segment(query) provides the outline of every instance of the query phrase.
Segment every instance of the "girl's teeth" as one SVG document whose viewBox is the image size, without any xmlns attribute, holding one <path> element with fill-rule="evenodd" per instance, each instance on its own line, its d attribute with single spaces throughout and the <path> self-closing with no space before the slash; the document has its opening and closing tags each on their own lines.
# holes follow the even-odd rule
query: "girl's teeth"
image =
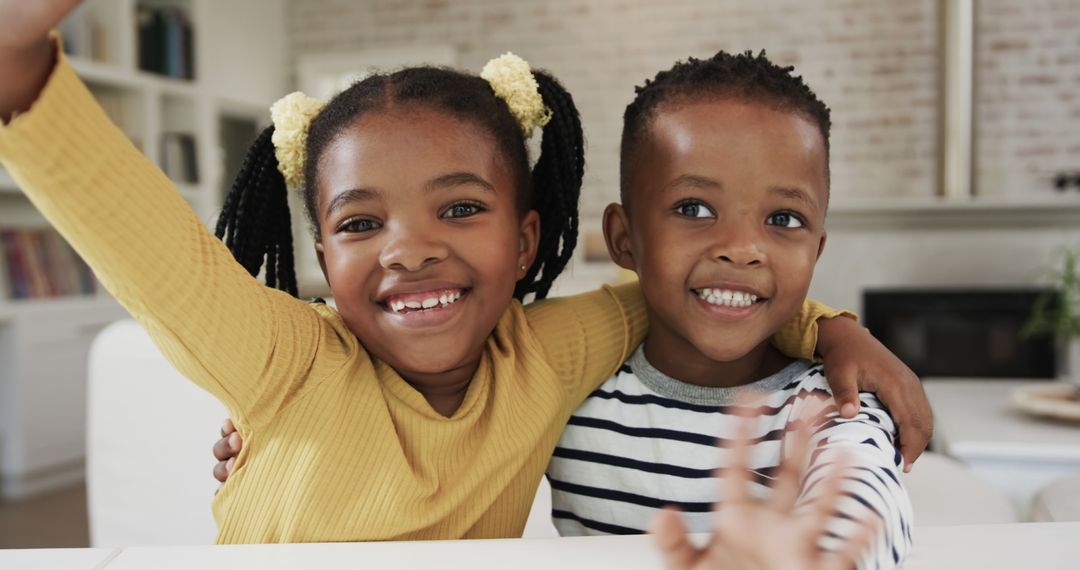
<svg viewBox="0 0 1080 570">
<path fill-rule="evenodd" d="M 462 291 L 449 291 L 441 294 L 437 297 L 432 297 L 426 298 L 421 301 L 415 300 L 404 301 L 394 300 L 389 301 L 388 305 L 391 310 L 396 313 L 404 311 L 405 309 L 422 310 L 432 309 L 441 306 L 446 306 L 460 299 L 462 295 Z"/>
</svg>

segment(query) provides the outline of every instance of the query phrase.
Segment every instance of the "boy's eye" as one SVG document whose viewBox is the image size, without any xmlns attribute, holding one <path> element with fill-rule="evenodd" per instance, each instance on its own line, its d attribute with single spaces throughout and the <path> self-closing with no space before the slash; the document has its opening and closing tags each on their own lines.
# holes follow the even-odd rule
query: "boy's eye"
<svg viewBox="0 0 1080 570">
<path fill-rule="evenodd" d="M 475 215 L 483 210 L 482 206 L 478 204 L 466 202 L 453 204 L 445 210 L 442 217 L 447 218 L 465 218 Z"/>
<path fill-rule="evenodd" d="M 676 205 L 676 212 L 683 216 L 693 218 L 711 218 L 715 217 L 712 211 L 703 203 L 695 201 L 689 201 Z"/>
<path fill-rule="evenodd" d="M 804 227 L 803 221 L 797 216 L 788 212 L 778 212 L 771 215 L 767 218 L 766 223 L 770 225 L 774 225 L 787 228 L 795 229 Z"/>
<path fill-rule="evenodd" d="M 364 218 L 349 220 L 339 226 L 339 231 L 355 233 L 363 233 L 372 231 L 381 228 L 381 223 L 375 220 Z"/>
</svg>

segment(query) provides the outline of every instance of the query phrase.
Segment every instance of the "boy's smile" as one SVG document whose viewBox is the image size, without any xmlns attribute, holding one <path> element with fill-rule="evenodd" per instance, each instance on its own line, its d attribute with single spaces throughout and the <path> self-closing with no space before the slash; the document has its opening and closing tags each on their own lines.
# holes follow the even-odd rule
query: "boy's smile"
<svg viewBox="0 0 1080 570">
<path fill-rule="evenodd" d="M 514 179 L 491 138 L 480 128 L 421 105 L 404 105 L 363 115 L 334 139 L 322 154 L 318 168 L 320 240 L 316 247 L 341 316 L 371 354 L 390 365 L 440 412 L 455 410 L 478 364 L 485 342 L 511 301 L 515 284 L 534 257 L 540 225 L 535 211 L 520 216 Z"/>
<path fill-rule="evenodd" d="M 807 293 L 813 268 L 825 242 L 824 220 L 828 197 L 828 175 L 825 142 L 817 126 L 805 117 L 764 104 L 704 96 L 698 99 L 666 103 L 658 108 L 631 163 L 626 205 L 611 205 L 605 215 L 605 232 L 615 261 L 638 272 L 649 309 L 650 328 L 645 348 L 647 357 L 658 369 L 680 380 L 705 385 L 732 385 L 758 378 L 769 366 L 768 338 L 797 313 Z"/>
</svg>

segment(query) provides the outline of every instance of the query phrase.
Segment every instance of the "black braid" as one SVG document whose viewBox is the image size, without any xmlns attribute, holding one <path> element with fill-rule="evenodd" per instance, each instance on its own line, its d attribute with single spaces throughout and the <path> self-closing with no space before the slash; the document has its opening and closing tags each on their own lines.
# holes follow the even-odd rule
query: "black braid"
<svg viewBox="0 0 1080 570">
<path fill-rule="evenodd" d="M 529 293 L 535 293 L 536 300 L 546 297 L 555 278 L 563 271 L 575 248 L 578 234 L 578 204 L 584 171 L 584 139 L 580 118 L 571 96 L 554 77 L 542 72 L 534 72 L 544 104 L 552 111 L 552 117 L 543 130 L 540 156 L 532 171 L 533 207 L 539 213 L 542 223 L 536 259 L 515 289 L 515 298 L 522 299 Z"/>
<path fill-rule="evenodd" d="M 702 97 L 725 97 L 772 105 L 779 110 L 801 113 L 818 125 L 825 143 L 827 168 L 829 152 L 830 110 L 800 78 L 793 74 L 794 66 L 781 67 L 771 62 L 763 50 L 756 56 L 749 51 L 739 54 L 732 54 L 722 51 L 707 59 L 688 58 L 685 62 L 677 62 L 672 68 L 658 73 L 655 77 L 636 89 L 636 97 L 625 109 L 621 148 L 620 183 L 623 205 L 627 204 L 627 198 L 637 147 L 647 134 L 647 128 L 658 108 L 665 104 L 681 102 Z"/>
<path fill-rule="evenodd" d="M 214 233 L 224 241 L 236 260 L 253 276 L 257 276 L 265 263 L 266 267 L 265 278 L 267 285 L 297 296 L 297 287 L 292 247 L 291 221 L 289 213 L 286 183 L 279 171 L 272 141 L 273 127 L 268 127 L 257 138 L 249 150 L 226 198 Z"/>
</svg>

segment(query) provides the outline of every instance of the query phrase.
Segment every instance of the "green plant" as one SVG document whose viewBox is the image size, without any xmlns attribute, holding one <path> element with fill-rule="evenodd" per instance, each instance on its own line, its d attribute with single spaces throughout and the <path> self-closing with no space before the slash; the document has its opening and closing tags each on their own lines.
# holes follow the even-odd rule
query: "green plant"
<svg viewBox="0 0 1080 570">
<path fill-rule="evenodd" d="M 1041 296 L 1034 305 L 1032 315 L 1022 332 L 1027 337 L 1051 334 L 1061 340 L 1080 337 L 1080 252 L 1064 248 L 1061 252 L 1061 269 L 1052 273 L 1054 290 Z"/>
</svg>

